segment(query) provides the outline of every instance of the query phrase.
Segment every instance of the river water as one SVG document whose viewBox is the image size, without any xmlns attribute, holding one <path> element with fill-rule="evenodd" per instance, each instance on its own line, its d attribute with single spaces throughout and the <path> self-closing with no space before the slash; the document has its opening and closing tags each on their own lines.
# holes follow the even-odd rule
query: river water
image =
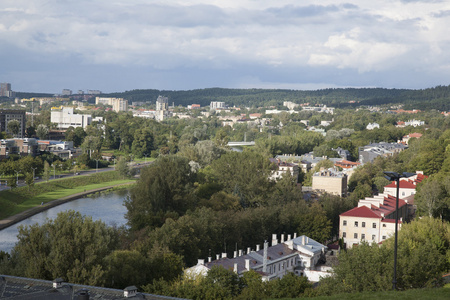
<svg viewBox="0 0 450 300">
<path fill-rule="evenodd" d="M 9 253 L 17 241 L 18 227 L 20 225 L 31 225 L 36 223 L 43 224 L 47 218 L 52 219 L 56 218 L 58 213 L 63 211 L 72 210 L 78 211 L 83 215 L 91 216 L 93 220 L 101 220 L 108 225 L 113 226 L 121 226 L 126 224 L 125 214 L 127 211 L 123 204 L 128 195 L 128 190 L 121 190 L 108 193 L 103 193 L 98 196 L 92 196 L 71 201 L 49 209 L 13 225 L 0 231 L 0 249 Z"/>
</svg>

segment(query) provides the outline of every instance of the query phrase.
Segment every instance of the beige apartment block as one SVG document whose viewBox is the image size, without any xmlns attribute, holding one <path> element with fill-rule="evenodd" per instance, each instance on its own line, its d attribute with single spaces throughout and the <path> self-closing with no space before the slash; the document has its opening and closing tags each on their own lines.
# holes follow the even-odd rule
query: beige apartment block
<svg viewBox="0 0 450 300">
<path fill-rule="evenodd" d="M 395 217 L 396 197 L 384 194 L 359 200 L 358 206 L 340 215 L 339 237 L 343 239 L 344 243 L 347 248 L 351 248 L 355 245 L 365 242 L 379 244 L 395 233 Z M 408 207 L 407 202 L 399 198 L 399 230 L 403 220 L 407 217 Z"/>
<path fill-rule="evenodd" d="M 329 169 L 325 170 L 322 170 L 313 174 L 312 181 L 312 189 L 317 191 L 321 191 L 336 195 L 343 196 L 347 195 L 347 175 L 341 172 L 337 172 L 333 169 Z"/>
</svg>

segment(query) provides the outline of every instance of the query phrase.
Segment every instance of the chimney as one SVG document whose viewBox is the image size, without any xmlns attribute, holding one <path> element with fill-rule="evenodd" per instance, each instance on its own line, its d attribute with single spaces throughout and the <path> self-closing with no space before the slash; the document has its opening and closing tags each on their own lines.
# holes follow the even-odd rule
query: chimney
<svg viewBox="0 0 450 300">
<path fill-rule="evenodd" d="M 234 251 L 233 254 L 233 258 L 236 258 L 237 256 L 237 251 Z"/>
<path fill-rule="evenodd" d="M 216 254 L 216 260 L 219 260 L 220 258 L 220 254 Z"/>
<path fill-rule="evenodd" d="M 212 261 L 212 257 L 210 255 L 208 258 L 208 262 L 210 263 Z"/>
<path fill-rule="evenodd" d="M 222 254 L 222 258 L 227 258 L 227 253 L 225 252 L 223 253 Z"/>
<path fill-rule="evenodd" d="M 272 234 L 272 246 L 274 246 L 278 244 L 277 235 L 276 234 Z"/>
<path fill-rule="evenodd" d="M 297 233 L 294 233 L 294 239 L 297 238 Z"/>
<path fill-rule="evenodd" d="M 54 289 L 58 289 L 62 287 L 63 282 L 64 282 L 62 278 L 55 278 L 57 279 L 53 280 L 53 287 Z"/>
<path fill-rule="evenodd" d="M 250 271 L 250 259 L 245 259 L 245 267 L 247 271 Z"/>
<path fill-rule="evenodd" d="M 238 256 L 242 256 L 243 254 L 243 252 L 241 248 L 238 252 Z"/>
<path fill-rule="evenodd" d="M 306 242 L 308 245 L 309 241 L 309 238 L 307 236 L 306 238 Z"/>
<path fill-rule="evenodd" d="M 302 239 L 302 245 L 306 245 L 305 241 L 305 237 L 303 234 Z"/>
<path fill-rule="evenodd" d="M 89 300 L 90 296 L 89 291 L 86 289 L 81 289 L 78 293 L 78 294 L 76 299 L 79 300 Z"/>
<path fill-rule="evenodd" d="M 258 243 L 256 246 L 256 251 L 259 251 L 260 249 L 260 245 Z"/>
<path fill-rule="evenodd" d="M 249 246 L 247 249 L 247 253 L 248 255 L 251 251 L 251 248 Z"/>
<path fill-rule="evenodd" d="M 263 272 L 267 272 L 267 267 L 268 251 L 268 243 L 266 240 L 264 243 L 263 263 Z"/>
<path fill-rule="evenodd" d="M 287 241 L 291 240 L 291 234 L 288 234 L 287 239 Z"/>
<path fill-rule="evenodd" d="M 129 286 L 124 289 L 124 297 L 126 298 L 130 298 L 136 296 L 137 292 L 137 287 L 135 286 Z"/>
<path fill-rule="evenodd" d="M 236 263 L 234 263 L 234 272 L 237 273 L 238 273 L 238 264 Z"/>
<path fill-rule="evenodd" d="M 281 238 L 280 243 L 284 243 L 284 234 L 281 234 Z"/>
<path fill-rule="evenodd" d="M 287 240 L 285 244 L 287 245 L 289 249 L 293 250 L 294 246 L 293 248 L 293 240 Z"/>
<path fill-rule="evenodd" d="M 196 265 L 204 265 L 204 259 L 198 259 L 198 264 Z"/>
</svg>

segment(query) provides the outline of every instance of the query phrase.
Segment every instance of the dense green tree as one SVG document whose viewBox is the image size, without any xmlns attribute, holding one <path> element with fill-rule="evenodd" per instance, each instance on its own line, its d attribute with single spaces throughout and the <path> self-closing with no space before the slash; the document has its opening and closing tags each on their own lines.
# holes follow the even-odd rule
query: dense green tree
<svg viewBox="0 0 450 300">
<path fill-rule="evenodd" d="M 252 152 L 231 152 L 223 155 L 218 159 L 212 162 L 210 170 L 211 172 L 208 176 L 209 182 L 217 182 L 222 185 L 227 193 L 233 193 L 241 198 L 241 203 L 244 207 L 251 205 L 259 205 L 267 202 L 266 196 L 269 194 L 275 184 L 268 179 L 274 167 L 270 162 L 268 158 L 260 154 Z"/>
<path fill-rule="evenodd" d="M 188 208 L 192 208 L 195 200 L 193 193 L 193 185 L 196 175 L 192 172 L 187 158 L 176 156 L 160 156 L 153 164 L 148 167 L 141 169 L 141 175 L 136 186 L 131 192 L 130 198 L 125 204 L 128 210 L 126 217 L 133 231 L 148 226 L 163 225 L 167 212 L 178 214 L 183 214 Z"/>
<path fill-rule="evenodd" d="M 82 127 L 77 127 L 75 128 L 71 126 L 66 130 L 65 137 L 65 139 L 68 141 L 73 141 L 74 145 L 74 147 L 79 147 L 82 143 L 85 137 L 86 137 L 86 133 Z"/>
<path fill-rule="evenodd" d="M 20 130 L 20 122 L 17 120 L 13 119 L 13 120 L 8 121 L 7 125 L 7 129 L 13 136 L 17 136 Z"/>
<path fill-rule="evenodd" d="M 39 124 L 37 127 L 36 132 L 37 137 L 42 140 L 46 139 L 48 136 L 49 130 L 47 126 L 43 124 Z"/>
<path fill-rule="evenodd" d="M 154 140 L 153 135 L 150 129 L 145 127 L 143 128 L 137 129 L 134 133 L 134 139 L 132 143 L 131 151 L 136 157 L 140 158 L 147 154 L 147 155 L 151 153 L 151 151 L 155 149 L 154 144 Z"/>
<path fill-rule="evenodd" d="M 93 221 L 91 217 L 83 216 L 78 212 L 69 211 L 59 213 L 56 219 L 46 221 L 43 225 L 19 226 L 18 242 L 12 252 L 13 256 L 12 261 L 16 266 L 16 270 L 21 272 L 22 276 L 49 280 L 60 277 L 64 278 L 69 282 L 92 285 L 101 285 L 105 282 L 103 277 L 105 272 L 102 260 L 117 246 L 118 238 L 117 233 L 100 221 Z"/>
</svg>

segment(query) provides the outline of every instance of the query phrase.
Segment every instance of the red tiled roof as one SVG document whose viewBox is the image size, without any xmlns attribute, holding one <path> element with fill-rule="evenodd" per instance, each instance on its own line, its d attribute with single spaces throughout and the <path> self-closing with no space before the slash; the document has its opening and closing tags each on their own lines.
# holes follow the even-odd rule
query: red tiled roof
<svg viewBox="0 0 450 300">
<path fill-rule="evenodd" d="M 404 180 L 400 180 L 400 188 L 405 189 L 416 189 L 416 186 L 410 181 Z M 384 187 L 392 188 L 397 188 L 396 181 L 392 181 L 391 184 L 390 184 Z"/>
<path fill-rule="evenodd" d="M 422 137 L 422 134 L 420 133 L 412 133 L 408 135 L 410 138 L 418 138 Z"/>
<path fill-rule="evenodd" d="M 417 177 L 415 181 L 418 183 L 422 182 L 422 181 L 427 178 L 429 177 L 422 174 L 418 173 L 420 174 L 417 174 Z"/>
<path fill-rule="evenodd" d="M 360 217 L 367 218 L 381 218 L 380 215 L 376 214 L 374 211 L 369 208 L 365 206 L 360 206 L 362 207 L 356 207 L 348 211 L 341 214 L 340 216 Z"/>
<path fill-rule="evenodd" d="M 385 219 L 380 222 L 391 223 L 395 223 L 395 219 Z M 398 223 L 400 224 L 403 222 L 400 220 L 398 220 Z"/>
</svg>

